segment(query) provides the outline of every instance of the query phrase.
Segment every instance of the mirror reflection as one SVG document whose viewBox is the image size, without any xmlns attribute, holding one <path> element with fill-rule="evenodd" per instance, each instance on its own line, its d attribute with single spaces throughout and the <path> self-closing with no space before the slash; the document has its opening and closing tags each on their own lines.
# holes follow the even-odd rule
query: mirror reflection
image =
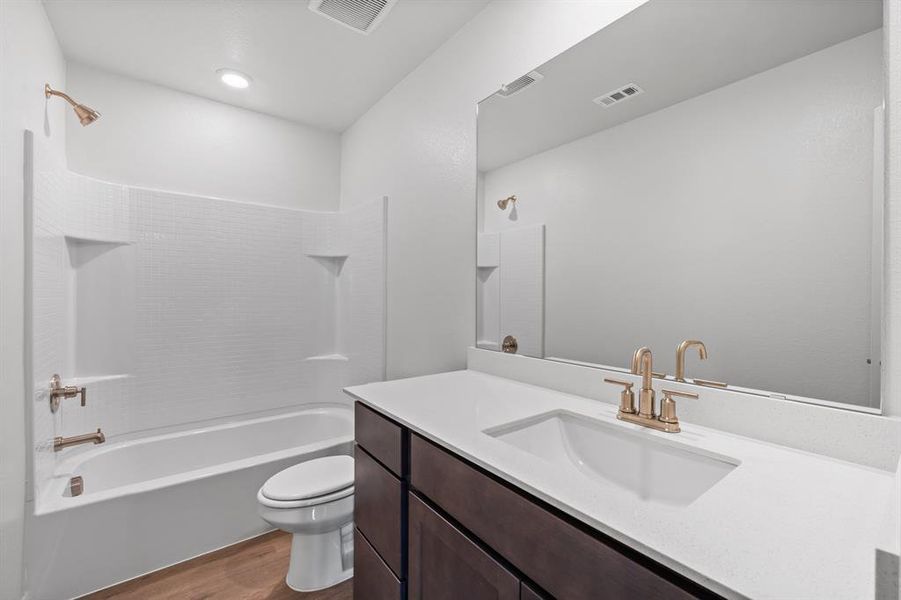
<svg viewBox="0 0 901 600">
<path fill-rule="evenodd" d="M 504 87 L 478 105 L 478 346 L 499 351 L 505 346 L 525 355 L 628 369 L 633 352 L 642 345 L 653 348 L 655 370 L 676 377 L 676 349 L 684 340 L 702 341 L 687 348 L 683 377 L 795 399 L 834 402 L 865 408 L 879 408 L 882 280 L 883 126 L 882 7 L 878 0 L 850 2 L 810 0 L 706 2 L 654 0 Z"/>
</svg>

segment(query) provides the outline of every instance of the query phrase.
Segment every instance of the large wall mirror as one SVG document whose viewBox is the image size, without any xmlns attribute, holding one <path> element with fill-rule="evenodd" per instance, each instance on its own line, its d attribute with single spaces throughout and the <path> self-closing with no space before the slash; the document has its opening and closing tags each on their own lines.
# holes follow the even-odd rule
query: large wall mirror
<svg viewBox="0 0 901 600">
<path fill-rule="evenodd" d="M 684 378 L 779 397 L 879 410 L 883 236 L 883 44 L 881 0 L 786 0 L 652 0 L 567 51 L 507 85 L 478 105 L 478 347 L 517 353 L 626 370 L 637 347 L 651 346 L 656 370 L 675 376 L 676 348 L 683 340 L 703 340 L 708 359 L 699 361 L 699 348 L 689 350 Z"/>
</svg>

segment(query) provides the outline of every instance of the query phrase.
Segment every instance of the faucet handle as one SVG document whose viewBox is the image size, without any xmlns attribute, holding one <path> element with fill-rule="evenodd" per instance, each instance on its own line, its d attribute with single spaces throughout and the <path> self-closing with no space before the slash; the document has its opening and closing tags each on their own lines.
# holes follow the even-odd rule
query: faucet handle
<svg viewBox="0 0 901 600">
<path fill-rule="evenodd" d="M 61 379 L 58 374 L 54 374 L 51 380 L 49 398 L 50 396 L 51 412 L 55 413 L 59 408 L 61 399 L 66 398 L 73 398 L 80 395 L 80 403 L 82 407 L 86 406 L 86 386 L 79 387 L 74 385 L 62 386 Z"/>
<path fill-rule="evenodd" d="M 621 392 L 619 413 L 634 414 L 635 412 L 634 399 L 634 393 L 632 390 L 634 383 L 610 378 L 605 378 L 603 382 L 611 384 L 623 386 L 623 391 Z"/>
<path fill-rule="evenodd" d="M 724 382 L 694 378 L 691 382 L 697 385 L 708 387 L 723 388 L 727 388 L 728 384 Z"/>
<path fill-rule="evenodd" d="M 697 393 L 672 390 L 664 390 L 662 392 L 664 397 L 661 401 L 661 411 L 658 420 L 667 425 L 666 431 L 673 432 L 677 432 L 680 430 L 678 418 L 676 414 L 676 403 L 673 397 L 696 399 L 700 398 Z"/>
</svg>

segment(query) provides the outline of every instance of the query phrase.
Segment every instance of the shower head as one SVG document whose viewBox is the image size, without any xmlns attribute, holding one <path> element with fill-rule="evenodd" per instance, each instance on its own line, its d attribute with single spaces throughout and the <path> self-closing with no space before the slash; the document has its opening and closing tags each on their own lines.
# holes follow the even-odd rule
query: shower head
<svg viewBox="0 0 901 600">
<path fill-rule="evenodd" d="M 86 126 L 94 122 L 101 116 L 100 113 L 84 105 L 76 103 L 73 99 L 66 94 L 52 89 L 49 84 L 45 84 L 45 98 L 49 98 L 53 95 L 59 96 L 71 104 L 82 126 Z"/>
<path fill-rule="evenodd" d="M 508 197 L 497 202 L 498 207 L 502 210 L 505 210 L 510 203 L 515 203 L 517 199 L 515 195 L 512 195 Z"/>
</svg>

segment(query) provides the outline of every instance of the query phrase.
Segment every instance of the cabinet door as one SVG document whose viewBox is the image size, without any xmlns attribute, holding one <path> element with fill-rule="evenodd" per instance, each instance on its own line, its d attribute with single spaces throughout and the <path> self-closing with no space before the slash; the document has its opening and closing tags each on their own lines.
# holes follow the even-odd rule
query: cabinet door
<svg viewBox="0 0 901 600">
<path fill-rule="evenodd" d="M 519 580 L 441 516 L 430 508 L 414 495 L 409 494 L 409 575 L 408 580 L 409 600 L 458 600 L 462 598 L 469 600 L 519 600 Z"/>
<path fill-rule="evenodd" d="M 354 598 L 358 600 L 403 600 L 403 585 L 378 555 L 359 530 L 355 528 L 354 545 L 354 579 L 353 588 Z"/>
</svg>

